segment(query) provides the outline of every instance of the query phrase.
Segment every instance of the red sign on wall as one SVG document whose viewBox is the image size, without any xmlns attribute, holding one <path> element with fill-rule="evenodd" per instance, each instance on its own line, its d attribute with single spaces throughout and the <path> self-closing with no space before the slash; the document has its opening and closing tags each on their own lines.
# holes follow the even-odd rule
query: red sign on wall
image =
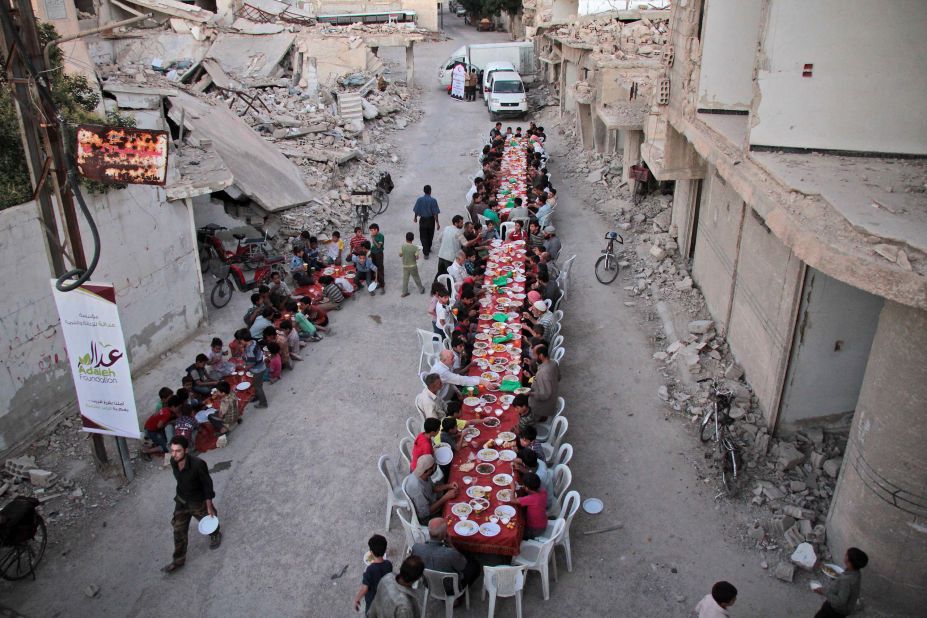
<svg viewBox="0 0 927 618">
<path fill-rule="evenodd" d="M 79 125 L 77 135 L 77 167 L 81 175 L 88 179 L 108 184 L 140 184 L 164 186 L 166 177 L 168 154 L 168 132 L 145 130 L 123 127 L 113 127 L 94 125 Z"/>
</svg>

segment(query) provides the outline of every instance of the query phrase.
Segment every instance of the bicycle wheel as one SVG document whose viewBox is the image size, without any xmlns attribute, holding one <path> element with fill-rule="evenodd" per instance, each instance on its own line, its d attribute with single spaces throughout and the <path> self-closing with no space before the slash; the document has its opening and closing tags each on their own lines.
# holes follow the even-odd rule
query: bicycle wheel
<svg viewBox="0 0 927 618">
<path fill-rule="evenodd" d="M 38 516 L 36 532 L 31 539 L 20 544 L 0 549 L 0 577 L 7 580 L 14 581 L 22 579 L 32 574 L 44 555 L 47 541 L 47 531 L 44 519 Z"/>
<path fill-rule="evenodd" d="M 372 216 L 377 216 L 384 213 L 388 209 L 389 203 L 389 194 L 379 188 L 374 194 L 375 211 Z"/>
<path fill-rule="evenodd" d="M 712 420 L 715 413 L 715 408 L 711 405 L 703 416 L 700 422 L 700 440 L 703 442 L 707 442 L 714 436 L 715 426 Z"/>
<path fill-rule="evenodd" d="M 365 231 L 367 230 L 368 216 L 368 208 L 364 205 L 357 205 L 356 208 L 356 225 Z"/>
<path fill-rule="evenodd" d="M 610 253 L 606 253 L 598 258 L 595 264 L 595 275 L 598 281 L 603 284 L 611 284 L 617 277 L 620 269 L 618 265 L 618 261 L 615 255 Z"/>
<path fill-rule="evenodd" d="M 198 252 L 202 274 L 203 273 L 209 272 L 212 254 L 210 247 L 206 245 L 200 244 L 198 246 Z"/>
<path fill-rule="evenodd" d="M 210 300 L 213 306 L 217 308 L 222 308 L 228 304 L 232 296 L 234 289 L 231 280 L 227 277 L 217 281 L 210 295 Z"/>
<path fill-rule="evenodd" d="M 724 489 L 728 496 L 732 496 L 736 494 L 738 487 L 738 479 L 740 472 L 740 458 L 739 449 L 735 446 L 727 439 L 722 441 L 722 448 L 725 452 L 721 465 L 721 472 L 722 482 Z"/>
</svg>

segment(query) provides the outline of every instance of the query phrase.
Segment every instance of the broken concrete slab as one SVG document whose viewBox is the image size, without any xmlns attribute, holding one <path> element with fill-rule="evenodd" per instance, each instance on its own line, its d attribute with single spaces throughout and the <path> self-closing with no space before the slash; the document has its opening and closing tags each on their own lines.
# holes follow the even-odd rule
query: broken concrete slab
<svg viewBox="0 0 927 618">
<path fill-rule="evenodd" d="M 276 34 L 282 32 L 285 28 L 283 24 L 267 23 L 256 23 L 245 18 L 239 17 L 232 23 L 231 28 L 243 34 L 254 35 L 259 35 Z"/>
<path fill-rule="evenodd" d="M 792 444 L 787 442 L 780 442 L 778 449 L 778 459 L 777 466 L 780 470 L 785 471 L 790 469 L 803 462 L 806 456 Z"/>
<path fill-rule="evenodd" d="M 688 332 L 692 334 L 705 334 L 714 327 L 714 320 L 697 320 L 689 322 L 688 327 Z"/>
<path fill-rule="evenodd" d="M 775 567 L 774 573 L 776 578 L 789 583 L 793 581 L 795 569 L 794 565 L 785 562 L 781 562 Z"/>
<path fill-rule="evenodd" d="M 151 88 L 135 85 L 105 82 L 103 86 L 103 91 L 115 95 L 118 107 L 124 109 L 136 109 L 147 110 L 160 109 L 163 97 L 179 93 L 177 89 L 163 88 Z"/>
<path fill-rule="evenodd" d="M 807 571 L 811 571 L 817 562 L 817 556 L 812 545 L 806 542 L 804 542 L 799 544 L 790 557 L 791 562 L 797 566 Z"/>
<path fill-rule="evenodd" d="M 34 487 L 41 488 L 45 488 L 49 487 L 54 483 L 56 475 L 51 471 L 40 469 L 33 469 L 29 471 L 29 478 L 30 482 Z"/>
<path fill-rule="evenodd" d="M 824 471 L 829 477 L 833 478 L 837 478 L 842 464 L 842 457 L 835 458 L 829 459 L 824 462 L 822 467 Z"/>
<path fill-rule="evenodd" d="M 206 54 L 206 58 L 215 60 L 227 75 L 244 82 L 275 77 L 282 68 L 278 64 L 285 57 L 295 40 L 295 34 L 285 33 L 270 35 L 251 35 L 231 33 L 223 33 L 218 35 L 215 41 Z"/>
<path fill-rule="evenodd" d="M 212 106 L 186 93 L 168 98 L 171 104 L 169 115 L 175 122 L 180 122 L 181 110 L 185 110 L 184 117 L 185 126 L 199 136 L 211 140 L 214 148 L 234 178 L 234 184 L 262 208 L 272 212 L 307 203 L 315 196 L 303 180 L 301 171 L 273 146 L 263 139 L 238 117 L 223 106 Z"/>
<path fill-rule="evenodd" d="M 150 9 L 153 11 L 195 22 L 204 23 L 210 22 L 216 17 L 215 13 L 194 5 L 172 0 L 124 0 L 125 2 Z"/>
</svg>

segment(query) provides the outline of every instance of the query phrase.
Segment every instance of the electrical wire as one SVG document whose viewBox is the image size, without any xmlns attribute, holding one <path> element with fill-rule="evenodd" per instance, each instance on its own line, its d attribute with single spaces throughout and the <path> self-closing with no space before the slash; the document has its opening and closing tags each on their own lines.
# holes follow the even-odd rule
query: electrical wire
<svg viewBox="0 0 927 618">
<path fill-rule="evenodd" d="M 38 72 L 28 55 L 20 52 L 20 58 L 35 84 L 40 97 L 47 109 L 54 112 L 61 138 L 63 157 L 67 170 L 67 186 L 62 189 L 69 189 L 77 202 L 90 230 L 93 242 L 93 251 L 91 260 L 86 269 L 74 268 L 57 277 L 55 284 L 56 289 L 62 292 L 72 291 L 89 281 L 99 262 L 101 246 L 98 228 L 80 190 L 76 169 L 68 147 L 66 127 L 63 115 L 56 107 L 43 75 Z M 15 45 L 20 50 L 27 49 L 17 29 L 10 27 Z M 12 25 L 11 17 L 4 3 L 2 16 Z"/>
</svg>

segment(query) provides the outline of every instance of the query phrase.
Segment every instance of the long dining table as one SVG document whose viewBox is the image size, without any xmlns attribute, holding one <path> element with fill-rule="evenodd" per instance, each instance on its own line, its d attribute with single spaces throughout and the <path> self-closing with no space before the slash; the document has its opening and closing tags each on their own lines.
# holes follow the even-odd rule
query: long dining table
<svg viewBox="0 0 927 618">
<path fill-rule="evenodd" d="M 448 523 L 449 536 L 456 548 L 473 553 L 513 556 L 518 554 L 524 530 L 524 516 L 515 502 L 513 461 L 516 457 L 518 415 L 510 406 L 515 393 L 521 388 L 521 313 L 526 295 L 524 274 L 526 250 L 524 241 L 505 242 L 493 241 L 487 258 L 471 365 L 467 373 L 488 380 L 492 386 L 485 392 L 465 392 L 459 419 L 472 421 L 463 431 L 465 440 L 451 461 L 449 482 L 458 483 L 458 496 L 445 505 L 444 515 Z"/>
</svg>

